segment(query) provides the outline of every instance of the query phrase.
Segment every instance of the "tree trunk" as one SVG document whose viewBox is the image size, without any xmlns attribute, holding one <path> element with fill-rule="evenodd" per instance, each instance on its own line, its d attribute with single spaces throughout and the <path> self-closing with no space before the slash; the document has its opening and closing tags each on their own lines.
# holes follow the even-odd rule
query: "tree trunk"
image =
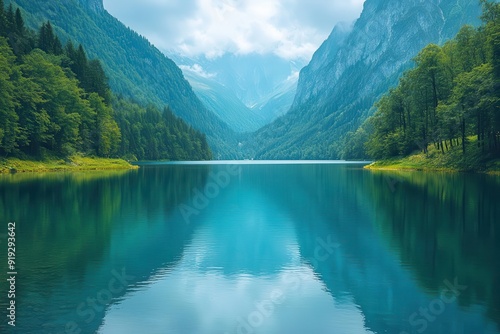
<svg viewBox="0 0 500 334">
<path fill-rule="evenodd" d="M 462 116 L 462 150 L 464 155 L 465 153 L 465 127 L 466 129 L 465 124 L 465 118 L 466 117 Z"/>
</svg>

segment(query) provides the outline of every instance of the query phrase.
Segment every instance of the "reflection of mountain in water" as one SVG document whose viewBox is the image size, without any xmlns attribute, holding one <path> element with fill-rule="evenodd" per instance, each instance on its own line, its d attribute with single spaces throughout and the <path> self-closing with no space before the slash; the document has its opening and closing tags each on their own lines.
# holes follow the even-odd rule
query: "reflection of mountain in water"
<svg viewBox="0 0 500 334">
<path fill-rule="evenodd" d="M 194 227 L 186 224 L 172 211 L 176 206 L 187 199 L 189 189 L 203 186 L 209 172 L 205 166 L 194 169 L 173 167 L 168 169 L 141 168 L 141 170 L 122 173 L 95 173 L 55 174 L 42 177 L 22 175 L 8 176 L 0 178 L 0 220 L 17 222 L 17 233 L 19 271 L 16 301 L 18 305 L 16 330 L 20 333 L 34 332 L 43 328 L 47 333 L 60 332 L 72 321 L 85 333 L 93 333 L 102 321 L 104 314 L 103 304 L 97 303 L 95 312 L 91 312 L 86 298 L 96 298 L 100 290 L 107 289 L 116 272 L 121 277 L 124 269 L 127 276 L 135 276 L 124 289 L 118 289 L 123 285 L 115 284 L 117 292 L 113 294 L 111 302 L 117 302 L 131 288 L 150 278 L 158 268 L 175 263 L 180 256 L 185 243 L 189 238 Z M 0 292 L 6 295 L 7 287 L 2 280 L 0 287 Z M 1 299 L 0 305 L 3 310 L 6 300 Z M 77 312 L 79 305 L 84 306 Z M 106 293 L 101 298 L 108 298 Z"/>
<path fill-rule="evenodd" d="M 267 301 L 276 289 L 282 291 L 286 300 L 285 305 L 276 306 L 272 316 L 255 329 L 255 333 L 323 333 L 335 326 L 340 333 L 365 333 L 362 314 L 347 297 L 344 303 L 337 304 L 325 290 L 323 284 L 301 258 L 301 251 L 295 229 L 303 222 L 290 205 L 291 198 L 299 200 L 296 210 L 309 212 L 313 218 L 316 208 L 311 199 L 303 201 L 305 193 L 296 182 L 294 170 L 302 168 L 297 166 L 281 166 L 251 165 L 242 167 L 241 176 L 233 179 L 228 187 L 221 192 L 194 221 L 197 228 L 190 243 L 184 249 L 182 259 L 141 293 L 134 294 L 120 305 L 110 307 L 100 333 L 113 333 L 118 328 L 125 328 L 130 331 L 140 330 L 141 319 L 147 318 L 146 322 L 156 323 L 161 328 L 179 333 L 236 333 L 244 331 L 242 324 L 255 309 L 257 303 Z M 348 319 L 346 323 L 339 323 L 338 319 Z M 319 213 L 314 219 L 325 219 Z M 305 172 L 311 171 L 307 166 Z"/>
<path fill-rule="evenodd" d="M 426 333 L 499 333 L 494 323 L 485 318 L 485 314 L 498 323 L 498 248 L 499 243 L 493 232 L 500 213 L 493 194 L 498 193 L 498 180 L 485 176 L 407 174 L 392 176 L 365 171 L 353 165 L 242 165 L 241 175 L 236 175 L 186 224 L 176 206 L 181 203 L 193 206 L 193 189 L 204 190 L 213 180 L 213 175 L 227 167 L 221 166 L 182 166 L 144 167 L 140 171 L 98 180 L 78 180 L 71 177 L 25 182 L 19 187 L 4 182 L 0 190 L 3 220 L 17 218 L 23 231 L 22 242 L 34 246 L 19 253 L 25 268 L 25 280 L 20 285 L 20 330 L 43 327 L 50 332 L 59 330 L 72 320 L 85 332 L 130 332 L 139 325 L 144 329 L 162 329 L 182 333 L 223 333 L 229 328 L 234 333 L 259 302 L 267 300 L 274 290 L 280 289 L 286 298 L 254 333 L 384 333 L 417 332 L 424 324 L 409 323 L 409 317 L 423 307 L 428 307 L 446 286 L 445 280 L 467 285 L 456 303 L 448 304 L 436 320 L 426 323 Z M 88 314 L 76 311 L 81 302 L 88 312 L 87 297 L 95 298 L 113 277 L 112 270 L 120 272 L 122 268 L 132 277 L 126 290 L 119 293 L 87 323 Z M 14 203 L 32 207 L 31 213 L 23 214 Z"/>
<path fill-rule="evenodd" d="M 410 332 L 423 329 L 422 316 L 417 316 L 411 324 L 408 318 L 422 307 L 426 307 L 448 287 L 445 281 L 467 285 L 467 289 L 458 296 L 458 304 L 446 304 L 446 312 L 441 313 L 435 324 L 427 323 L 426 332 L 439 334 L 447 323 L 449 333 L 498 333 L 493 324 L 485 325 L 480 314 L 484 313 L 498 323 L 498 269 L 499 243 L 491 233 L 500 216 L 500 208 L 494 204 L 499 201 L 493 194 L 498 193 L 498 180 L 484 176 L 441 175 L 415 174 L 406 181 L 369 173 L 359 169 L 334 166 L 306 166 L 283 166 L 278 172 L 270 167 L 249 179 L 260 180 L 257 186 L 265 198 L 264 202 L 274 202 L 292 218 L 302 261 L 312 266 L 336 301 L 355 302 L 362 310 L 367 328 L 377 332 L 398 333 L 403 330 Z M 325 260 L 320 262 L 315 256 L 319 239 L 332 241 L 331 255 Z M 401 233 L 392 237 L 398 244 L 388 243 L 385 238 L 392 235 L 386 231 L 391 227 Z M 470 204 L 470 196 L 479 200 L 479 205 Z M 432 256 L 429 248 L 441 244 Z M 478 221 L 482 222 L 475 233 L 471 233 Z M 424 191 L 415 190 L 422 186 Z M 409 250 L 414 256 L 406 255 Z"/>
<path fill-rule="evenodd" d="M 112 307 L 102 331 L 108 333 L 122 322 L 126 314 L 132 315 L 144 308 L 153 319 L 162 317 L 164 326 L 182 333 L 201 331 L 208 333 L 217 332 L 232 324 L 235 331 L 241 323 L 235 320 L 253 312 L 255 301 L 265 300 L 276 287 L 289 292 L 287 304 L 277 309 L 271 320 L 258 329 L 256 333 L 278 332 L 297 333 L 314 328 L 314 333 L 326 333 L 329 328 L 336 328 L 337 332 L 355 332 L 398 333 L 403 330 L 411 333 L 423 328 L 422 318 L 419 314 L 410 324 L 409 317 L 435 300 L 446 286 L 445 279 L 453 283 L 456 276 L 459 283 L 464 279 L 469 288 L 468 278 L 451 271 L 444 271 L 440 278 L 433 277 L 435 272 L 431 267 L 415 267 L 413 262 L 400 259 L 402 248 L 387 242 L 381 224 L 398 224 L 400 218 L 392 215 L 402 208 L 394 197 L 408 198 L 405 187 L 396 188 L 402 193 L 393 193 L 394 185 L 387 179 L 353 167 L 337 166 L 283 166 L 251 165 L 244 166 L 240 177 L 223 190 L 197 218 L 197 228 L 190 243 L 184 249 L 181 261 L 153 283 L 150 290 L 143 292 L 151 298 L 138 295 L 117 308 Z M 468 306 L 463 305 L 468 293 L 459 295 L 459 303 L 446 304 L 446 309 L 434 323 L 426 323 L 428 333 L 440 333 L 444 325 L 450 333 L 472 332 L 498 333 L 493 323 L 485 321 L 481 307 L 486 302 L 479 298 L 470 300 Z M 314 257 L 321 238 L 323 242 L 331 240 L 333 247 L 328 257 L 321 261 Z M 365 324 L 355 328 L 339 328 L 339 319 L 355 324 Z M 417 207 L 428 199 L 424 196 L 413 198 L 408 202 Z M 294 282 L 300 282 L 301 292 L 289 291 Z M 436 281 L 436 286 L 430 288 L 420 276 Z M 453 180 L 444 179 L 439 183 L 454 186 Z M 127 326 L 134 326 L 138 319 L 133 317 Z M 447 258 L 441 258 L 442 264 L 433 263 L 444 268 Z M 164 295 L 162 300 L 154 299 L 154 295 Z M 420 238 L 411 244 L 427 242 Z M 498 212 L 489 212 L 492 217 L 498 216 Z M 482 248 L 480 242 L 474 247 Z M 155 311 L 159 306 L 163 311 Z"/>
<path fill-rule="evenodd" d="M 443 175 L 413 174 L 409 180 L 392 179 L 389 175 L 372 175 L 367 172 L 344 170 L 327 178 L 331 187 L 319 185 L 305 193 L 318 197 L 313 202 L 324 203 L 319 207 L 326 219 L 310 221 L 307 233 L 298 231 L 302 257 L 312 258 L 315 245 L 311 243 L 311 237 L 304 240 L 301 236 L 314 235 L 331 236 L 341 245 L 329 259 L 315 266 L 315 270 L 336 299 L 349 293 L 362 310 L 366 320 L 366 327 L 379 333 L 398 333 L 403 330 L 413 333 L 424 328 L 424 317 L 419 315 L 410 322 L 408 318 L 422 307 L 427 307 L 448 288 L 446 281 L 467 285 L 467 289 L 458 296 L 458 304 L 446 304 L 445 312 L 434 318 L 436 323 L 426 321 L 426 333 L 449 333 L 498 333 L 498 328 L 492 323 L 485 325 L 480 314 L 485 313 L 498 323 L 498 269 L 498 240 L 487 231 L 493 231 L 500 215 L 500 208 L 494 206 L 498 199 L 491 195 L 498 193 L 499 183 L 492 183 L 495 179 L 484 176 Z M 472 225 L 481 220 L 482 229 L 478 229 L 478 233 L 470 233 L 470 226 L 460 232 L 464 225 Z M 470 204 L 470 195 L 480 200 L 480 205 Z M 393 238 L 393 243 L 386 243 L 385 237 Z M 386 230 L 393 230 L 394 236 Z M 434 246 L 434 254 L 429 251 Z M 425 190 L 418 191 L 419 186 Z"/>
<path fill-rule="evenodd" d="M 500 326 L 500 244 L 497 231 L 500 220 L 500 210 L 498 196 L 500 185 L 500 178 L 483 175 L 408 173 L 392 175 L 395 192 L 387 191 L 387 174 L 376 174 L 367 187 L 371 192 L 377 215 L 377 228 L 391 246 L 397 249 L 400 261 L 409 265 L 420 286 L 434 296 L 446 288 L 445 280 L 453 281 L 455 277 L 468 287 L 458 297 L 461 308 L 470 309 L 478 305 L 486 310 L 488 316 Z"/>
</svg>

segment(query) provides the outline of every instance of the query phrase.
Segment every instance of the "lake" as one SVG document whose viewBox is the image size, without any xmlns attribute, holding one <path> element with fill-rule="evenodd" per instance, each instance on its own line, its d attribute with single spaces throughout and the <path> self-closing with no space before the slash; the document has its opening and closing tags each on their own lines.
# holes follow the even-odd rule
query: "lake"
<svg viewBox="0 0 500 334">
<path fill-rule="evenodd" d="M 143 164 L 138 171 L 0 175 L 0 216 L 1 278 L 0 285 L 1 333 L 117 333 L 242 334 L 411 333 L 500 333 L 500 177 L 476 174 L 366 171 L 361 163 L 296 163 L 292 162 L 268 163 L 246 161 L 240 164 L 224 163 Z M 6 279 L 8 222 L 15 222 L 16 252 L 15 298 L 6 298 L 13 285 Z M 15 327 L 8 325 L 9 305 L 15 299 Z"/>
</svg>

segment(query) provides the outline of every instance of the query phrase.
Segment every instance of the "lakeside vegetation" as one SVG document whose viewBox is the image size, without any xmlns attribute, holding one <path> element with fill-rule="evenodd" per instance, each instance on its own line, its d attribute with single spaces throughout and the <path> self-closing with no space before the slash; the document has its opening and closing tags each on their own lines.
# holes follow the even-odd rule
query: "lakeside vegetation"
<svg viewBox="0 0 500 334">
<path fill-rule="evenodd" d="M 365 167 L 366 169 L 375 170 L 402 170 L 425 171 L 469 172 L 481 172 L 491 174 L 500 175 L 500 158 L 496 157 L 492 154 L 484 154 L 480 147 L 476 146 L 477 138 L 470 137 L 466 139 L 471 145 L 464 155 L 460 146 L 455 146 L 447 151 L 447 154 L 443 154 L 440 150 L 433 146 L 430 146 L 427 153 L 419 152 L 405 157 L 399 158 L 400 157 L 379 160 Z"/>
<path fill-rule="evenodd" d="M 99 59 L 89 59 L 82 45 L 75 46 L 70 39 L 63 47 L 50 22 L 46 22 L 36 31 L 27 28 L 20 10 L 10 5 L 5 9 L 3 0 L 0 0 L 0 156 L 2 166 L 16 165 L 18 170 L 59 170 L 74 169 L 76 163 L 79 167 L 106 169 L 112 166 L 119 168 L 129 165 L 125 161 L 111 160 L 107 161 L 102 158 L 123 158 L 130 160 L 210 160 L 212 155 L 205 136 L 174 115 L 167 105 L 161 112 L 156 106 L 144 106 L 113 94 L 108 86 L 108 80 Z"/>
<path fill-rule="evenodd" d="M 375 104 L 377 111 L 364 125 L 351 140 L 351 148 L 364 150 L 372 158 L 379 161 L 368 168 L 431 170 L 477 171 L 500 171 L 500 3 L 481 0 L 483 7 L 483 25 L 476 29 L 470 26 L 464 26 L 454 39 L 447 42 L 442 46 L 431 44 L 424 48 L 415 59 L 416 67 L 404 73 L 397 87 L 393 88 Z"/>
<path fill-rule="evenodd" d="M 58 159 L 56 158 L 40 160 L 24 160 L 17 158 L 0 159 L 0 173 L 15 173 L 38 172 L 51 172 L 74 171 L 88 171 L 97 170 L 101 171 L 106 170 L 124 170 L 137 169 L 140 167 L 132 165 L 123 159 L 102 158 L 94 157 L 85 157 L 76 155 L 63 159 Z"/>
</svg>

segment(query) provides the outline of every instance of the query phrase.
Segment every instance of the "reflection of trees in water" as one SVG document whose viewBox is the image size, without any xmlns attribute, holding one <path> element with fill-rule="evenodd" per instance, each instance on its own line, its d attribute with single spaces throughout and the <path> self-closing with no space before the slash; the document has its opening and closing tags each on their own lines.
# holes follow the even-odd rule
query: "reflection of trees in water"
<svg viewBox="0 0 500 334">
<path fill-rule="evenodd" d="M 134 223 L 134 220 L 121 220 L 116 218 L 128 215 L 161 214 L 168 215 L 174 207 L 188 197 L 190 189 L 203 186 L 207 172 L 206 168 L 190 169 L 174 167 L 165 172 L 165 168 L 149 168 L 137 171 L 131 171 L 47 174 L 41 177 L 35 174 L 16 175 L 0 179 L 0 210 L 3 221 L 17 221 L 18 230 L 20 241 L 31 246 L 19 248 L 20 256 L 25 256 L 25 261 L 36 263 L 42 257 L 67 268 L 69 273 L 74 274 L 85 267 L 82 260 L 97 260 L 103 252 L 113 227 L 125 223 Z"/>
<path fill-rule="evenodd" d="M 500 188 L 500 179 L 481 175 L 412 173 L 377 173 L 333 166 L 296 166 L 288 173 L 262 174 L 261 183 L 268 193 L 270 198 L 284 205 L 296 221 L 296 233 L 300 247 L 301 256 L 308 265 L 314 264 L 314 270 L 337 301 L 342 301 L 350 293 L 363 310 L 368 327 L 379 330 L 398 329 L 401 323 L 389 324 L 383 314 L 400 314 L 404 321 L 421 306 L 429 302 L 417 289 L 413 295 L 414 284 L 403 275 L 404 269 L 388 267 L 388 257 L 377 243 L 377 237 L 371 235 L 379 230 L 381 238 L 386 238 L 403 266 L 408 268 L 429 297 L 436 296 L 444 289 L 446 280 L 453 282 L 456 277 L 459 283 L 467 285 L 467 289 L 460 294 L 458 304 L 466 307 L 477 304 L 486 306 L 488 316 L 498 324 L 500 320 L 500 242 L 497 231 L 500 220 L 499 192 Z M 326 261 L 310 261 L 318 244 L 317 237 L 324 238 L 330 236 L 341 245 Z M 279 188 L 282 184 L 290 185 L 285 191 Z"/>
<path fill-rule="evenodd" d="M 43 308 L 47 313 L 41 313 L 40 322 L 43 317 L 50 318 L 50 309 L 63 307 L 60 305 L 46 305 L 50 299 L 67 292 L 67 299 L 63 302 L 73 313 L 76 306 L 88 296 L 97 293 L 96 289 L 107 285 L 113 269 L 120 271 L 122 264 L 108 263 L 103 275 L 93 278 L 92 286 L 68 287 L 61 283 L 72 282 L 77 285 L 89 279 L 87 273 L 104 260 L 111 246 L 111 234 L 118 229 L 127 227 L 142 233 L 141 225 L 164 224 L 164 229 L 173 236 L 161 259 L 143 259 L 140 271 L 133 274 L 139 280 L 144 280 L 163 264 L 178 257 L 192 232 L 192 226 L 167 220 L 176 206 L 188 198 L 192 189 L 203 187 L 208 175 L 208 167 L 182 168 L 176 165 L 160 168 L 148 167 L 135 171 L 69 173 L 5 175 L 0 178 L 0 221 L 16 221 L 17 250 L 20 278 L 17 283 L 18 292 L 16 301 L 21 307 L 18 316 L 22 320 L 23 313 Z M 3 296 L 7 290 L 6 281 L 0 281 L 0 292 Z M 136 253 L 137 249 L 130 249 L 131 259 Z M 0 254 L 6 253 L 3 246 Z M 7 271 L 2 261 L 2 270 Z"/>
<path fill-rule="evenodd" d="M 481 175 L 411 173 L 389 174 L 399 182 L 388 181 L 388 175 L 337 166 L 300 166 L 244 166 L 242 173 L 243 188 L 253 186 L 255 194 L 262 195 L 293 219 L 301 256 L 305 262 L 314 257 L 318 237 L 324 239 L 331 235 L 340 246 L 328 260 L 317 264 L 314 270 L 338 303 L 350 302 L 347 292 L 362 309 L 368 327 L 377 330 L 390 329 L 380 309 L 407 317 L 418 308 L 422 300 L 411 295 L 407 288 L 413 286 L 413 282 L 400 280 L 402 269 L 388 266 L 387 253 L 372 234 L 378 230 L 397 255 L 431 296 L 438 294 L 445 280 L 455 279 L 469 287 L 458 297 L 460 305 L 485 304 L 490 317 L 499 323 L 500 274 L 498 228 L 500 213 L 497 196 L 500 185 L 498 179 Z M 107 285 L 113 269 L 120 271 L 125 265 L 128 274 L 136 277 L 135 285 L 148 279 L 159 268 L 171 266 L 178 258 L 191 237 L 194 227 L 174 219 L 178 203 L 188 204 L 193 189 L 204 189 L 211 168 L 205 166 L 166 166 L 161 168 L 145 167 L 137 171 L 113 173 L 89 173 L 5 176 L 0 178 L 0 221 L 17 221 L 18 245 L 18 258 L 23 270 L 18 283 L 20 313 L 36 325 L 62 312 L 73 317 L 78 304 Z M 101 324 L 102 316 L 84 328 L 93 331 Z M 127 240 L 111 236 L 122 231 L 133 234 Z M 117 260 L 110 255 L 119 252 L 130 258 Z M 0 282 L 0 295 L 6 291 L 6 282 Z M 41 308 L 37 321 L 33 316 L 36 307 Z M 414 303 L 403 310 L 406 299 Z M 64 282 L 72 282 L 74 286 L 60 287 Z M 62 300 L 68 308 L 61 312 Z M 111 243 L 112 238 L 125 244 Z"/>
<path fill-rule="evenodd" d="M 402 262 L 410 264 L 415 276 L 420 284 L 425 290 L 435 293 L 445 288 L 444 281 L 457 277 L 462 284 L 466 284 L 467 288 L 459 297 L 459 304 L 463 306 L 478 304 L 486 306 L 488 316 L 500 325 L 500 246 L 499 232 L 500 224 L 500 178 L 485 175 L 436 173 L 391 173 L 391 177 L 398 181 L 393 192 L 387 185 L 388 174 L 383 172 L 374 175 L 366 184 L 374 204 L 375 214 L 381 216 L 376 221 L 381 232 L 397 250 Z"/>
</svg>

